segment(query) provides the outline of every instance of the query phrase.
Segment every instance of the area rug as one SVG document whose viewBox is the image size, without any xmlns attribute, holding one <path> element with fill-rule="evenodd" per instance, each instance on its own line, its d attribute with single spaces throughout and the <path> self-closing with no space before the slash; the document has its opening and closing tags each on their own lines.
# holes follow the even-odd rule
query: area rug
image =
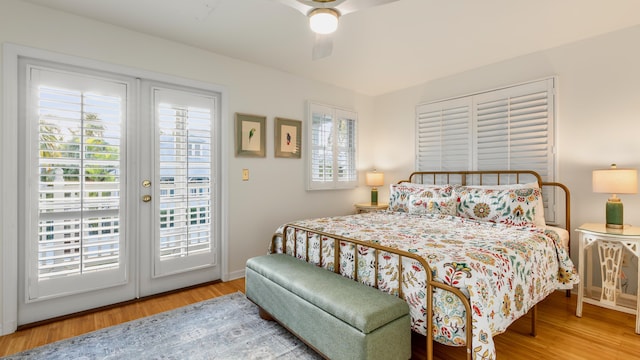
<svg viewBox="0 0 640 360">
<path fill-rule="evenodd" d="M 247 299 L 243 293 L 238 292 L 107 328 L 53 343 L 2 358 L 7 359 L 151 359 L 316 359 L 322 358 L 303 343 L 274 321 L 265 321 L 259 317 L 257 307 Z"/>
</svg>

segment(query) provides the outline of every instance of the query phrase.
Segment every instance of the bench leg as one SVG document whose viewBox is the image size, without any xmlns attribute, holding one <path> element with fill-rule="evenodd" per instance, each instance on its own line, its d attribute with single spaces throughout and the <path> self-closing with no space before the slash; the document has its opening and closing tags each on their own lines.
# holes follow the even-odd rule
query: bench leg
<svg viewBox="0 0 640 360">
<path fill-rule="evenodd" d="M 270 314 L 260 307 L 258 307 L 259 311 L 259 315 L 263 320 L 270 321 L 274 321 L 274 319 Z"/>
</svg>

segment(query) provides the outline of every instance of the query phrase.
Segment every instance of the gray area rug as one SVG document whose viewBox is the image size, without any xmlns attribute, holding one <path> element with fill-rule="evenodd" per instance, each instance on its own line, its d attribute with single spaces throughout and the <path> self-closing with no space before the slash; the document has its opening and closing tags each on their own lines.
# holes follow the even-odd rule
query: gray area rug
<svg viewBox="0 0 640 360">
<path fill-rule="evenodd" d="M 1 359 L 178 359 L 322 359 L 316 353 L 274 321 L 265 321 L 259 317 L 257 307 L 247 299 L 244 294 L 238 292 L 162 313 L 96 331 L 72 338 L 49 344 L 6 357 Z"/>
</svg>

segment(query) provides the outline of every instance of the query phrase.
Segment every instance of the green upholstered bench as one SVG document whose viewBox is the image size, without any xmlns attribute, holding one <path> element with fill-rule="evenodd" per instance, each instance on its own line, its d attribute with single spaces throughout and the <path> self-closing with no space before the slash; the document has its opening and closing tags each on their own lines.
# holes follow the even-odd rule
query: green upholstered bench
<svg viewBox="0 0 640 360">
<path fill-rule="evenodd" d="M 246 266 L 246 297 L 261 308 L 261 315 L 266 318 L 272 317 L 323 356 L 330 359 L 411 359 L 411 337 L 409 308 L 405 301 L 393 296 L 288 255 L 280 254 L 271 254 L 248 259 Z"/>
</svg>

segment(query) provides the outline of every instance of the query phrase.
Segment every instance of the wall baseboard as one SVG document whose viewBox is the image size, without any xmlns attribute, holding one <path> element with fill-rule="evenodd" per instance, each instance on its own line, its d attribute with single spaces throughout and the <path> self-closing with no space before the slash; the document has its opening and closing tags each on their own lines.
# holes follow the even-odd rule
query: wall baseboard
<svg viewBox="0 0 640 360">
<path fill-rule="evenodd" d="M 223 279 L 223 281 L 229 281 L 245 277 L 245 269 L 244 269 L 236 271 L 232 272 L 231 272 L 226 275 L 226 279 Z"/>
</svg>

